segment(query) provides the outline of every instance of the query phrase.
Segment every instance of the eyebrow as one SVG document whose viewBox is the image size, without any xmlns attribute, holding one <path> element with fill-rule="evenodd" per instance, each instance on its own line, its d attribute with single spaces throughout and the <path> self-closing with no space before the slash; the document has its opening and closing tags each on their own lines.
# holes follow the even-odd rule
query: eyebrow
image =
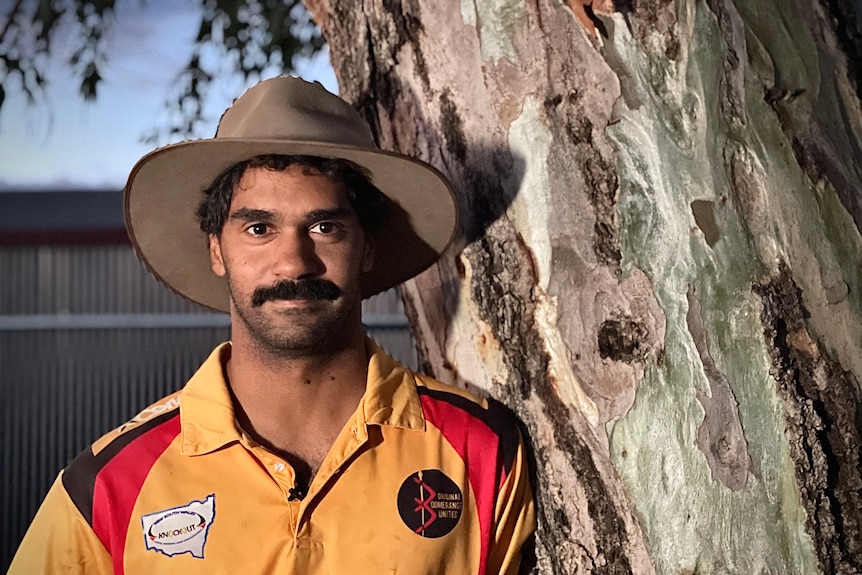
<svg viewBox="0 0 862 575">
<path fill-rule="evenodd" d="M 270 222 L 277 219 L 277 214 L 268 210 L 248 208 L 241 208 L 229 215 L 229 220 L 233 221 L 238 220 L 245 222 L 259 221 L 262 222 Z M 347 207 L 337 207 L 339 208 L 313 210 L 304 215 L 304 220 L 311 222 L 316 222 L 326 220 L 337 220 L 349 218 L 353 213 L 352 209 Z"/>
<path fill-rule="evenodd" d="M 309 221 L 336 220 L 349 218 L 353 213 L 352 209 L 345 207 L 338 207 L 340 208 L 328 209 L 322 209 L 314 210 L 306 214 L 305 218 Z"/>
<path fill-rule="evenodd" d="M 246 208 L 241 208 L 229 215 L 230 221 L 239 220 L 247 222 L 252 221 L 270 221 L 274 220 L 276 216 L 273 212 L 267 210 Z"/>
</svg>

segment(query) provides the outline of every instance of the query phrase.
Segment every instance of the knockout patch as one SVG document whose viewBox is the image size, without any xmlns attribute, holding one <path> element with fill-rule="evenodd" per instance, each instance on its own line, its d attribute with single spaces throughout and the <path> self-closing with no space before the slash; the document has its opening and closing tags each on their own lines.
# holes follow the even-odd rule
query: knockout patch
<svg viewBox="0 0 862 575">
<path fill-rule="evenodd" d="M 209 530 L 214 520 L 215 512 L 215 494 L 210 494 L 202 501 L 193 501 L 185 505 L 145 515 L 141 518 L 145 539 L 146 549 L 160 552 L 170 557 L 178 554 L 189 553 L 196 558 L 204 559 L 204 547 L 207 540 Z"/>
</svg>

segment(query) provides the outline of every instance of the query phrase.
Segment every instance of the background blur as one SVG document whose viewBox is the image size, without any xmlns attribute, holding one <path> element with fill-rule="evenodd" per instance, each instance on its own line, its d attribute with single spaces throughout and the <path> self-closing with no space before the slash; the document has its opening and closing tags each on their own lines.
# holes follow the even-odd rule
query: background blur
<svg viewBox="0 0 862 575">
<path fill-rule="evenodd" d="M 4 572 L 39 503 L 61 468 L 99 436 L 125 421 L 152 402 L 181 387 L 216 344 L 229 338 L 229 316 L 209 312 L 170 293 L 148 274 L 133 253 L 123 227 L 121 190 L 135 161 L 156 145 L 142 140 L 168 123 L 167 95 L 189 56 L 200 17 L 189 0 L 151 0 L 123 3 L 109 40 L 109 57 L 95 103 L 83 102 L 61 50 L 52 57 L 49 89 L 32 103 L 21 92 L 8 90 L 0 114 L 0 384 L 3 398 L 0 414 L 0 569 Z M 416 355 L 397 292 L 391 291 L 365 302 L 365 322 L 370 335 L 402 362 L 415 367 Z M 247 86 L 242 77 L 229 74 L 218 77 L 204 108 L 207 121 L 198 137 L 212 137 L 220 114 Z M 316 59 L 295 62 L 296 74 L 338 91 L 325 49 Z M 0 0 L 0 24 L 12 5 L 9 0 Z M 263 77 L 276 76 L 281 70 L 268 70 Z M 154 143 L 170 143 L 163 137 Z"/>
</svg>

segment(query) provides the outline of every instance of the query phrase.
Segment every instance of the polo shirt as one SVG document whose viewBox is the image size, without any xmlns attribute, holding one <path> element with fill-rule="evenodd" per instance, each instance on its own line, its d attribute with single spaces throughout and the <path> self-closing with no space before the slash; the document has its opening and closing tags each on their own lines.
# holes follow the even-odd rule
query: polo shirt
<svg viewBox="0 0 862 575">
<path fill-rule="evenodd" d="M 71 462 L 53 484 L 12 561 L 9 574 L 73 573 L 158 574 L 273 573 L 296 574 L 458 574 L 517 573 L 522 545 L 535 529 L 534 506 L 518 426 L 501 405 L 407 370 L 368 339 L 369 367 L 365 394 L 328 453 L 303 498 L 296 497 L 294 471 L 289 463 L 255 442 L 237 425 L 223 367 L 230 352 L 229 342 L 217 347 L 182 390 L 148 407 L 130 421 L 104 436 Z"/>
</svg>

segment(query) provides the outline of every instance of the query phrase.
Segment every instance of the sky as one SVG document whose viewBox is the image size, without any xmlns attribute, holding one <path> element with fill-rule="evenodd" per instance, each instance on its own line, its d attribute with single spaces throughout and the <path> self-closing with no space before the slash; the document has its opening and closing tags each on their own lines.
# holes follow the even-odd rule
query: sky
<svg viewBox="0 0 862 575">
<path fill-rule="evenodd" d="M 107 44 L 108 60 L 103 69 L 96 102 L 86 102 L 80 97 L 78 84 L 64 63 L 62 49 L 53 57 L 48 77 L 50 84 L 42 99 L 29 105 L 23 93 L 7 87 L 5 100 L 0 111 L 0 190 L 121 190 L 134 163 L 155 146 L 142 141 L 144 135 L 165 124 L 166 112 L 165 102 L 180 71 L 189 58 L 199 22 L 196 7 L 199 3 L 191 0 L 125 0 L 118 3 L 114 25 Z M 207 102 L 206 112 L 211 120 L 201 136 L 214 136 L 218 117 L 248 86 L 238 77 L 218 80 Z M 336 92 L 338 84 L 324 52 L 313 61 L 296 62 L 296 75 L 321 82 L 329 91 Z M 4 20 L 11 4 L 9 0 L 0 0 L 0 23 Z M 275 76 L 279 71 L 272 71 L 265 76 Z"/>
</svg>

